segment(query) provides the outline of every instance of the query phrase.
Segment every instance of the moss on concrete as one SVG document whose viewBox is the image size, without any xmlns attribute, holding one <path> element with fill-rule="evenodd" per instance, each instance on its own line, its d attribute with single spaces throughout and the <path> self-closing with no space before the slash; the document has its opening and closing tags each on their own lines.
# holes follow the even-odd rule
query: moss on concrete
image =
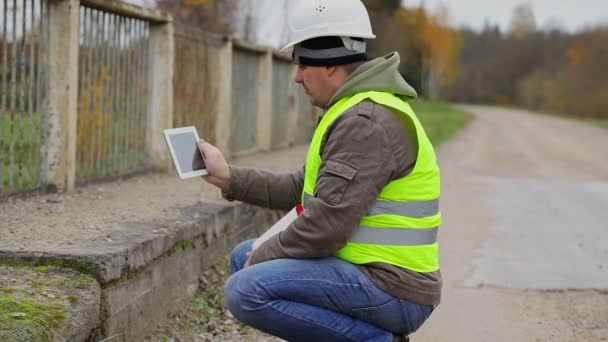
<svg viewBox="0 0 608 342">
<path fill-rule="evenodd" d="M 0 288 L 0 293 L 10 294 L 18 291 L 17 289 L 11 288 Z"/>
<path fill-rule="evenodd" d="M 170 256 L 174 254 L 178 251 L 180 250 L 184 250 L 189 247 L 193 245 L 194 245 L 194 240 L 184 240 L 180 242 L 179 242 L 172 247 L 164 256 Z"/>
<path fill-rule="evenodd" d="M 79 329 L 83 329 L 86 334 L 90 334 L 92 321 L 87 321 L 88 316 L 80 317 L 73 316 L 75 311 L 80 315 L 85 311 L 99 310 L 99 288 L 93 277 L 79 273 L 73 270 L 52 266 L 45 266 L 43 273 L 40 267 L 29 267 L 21 265 L 17 267 L 0 265 L 0 342 L 9 341 L 43 341 L 66 340 L 70 341 L 72 337 L 79 336 Z M 91 300 L 97 300 L 97 306 L 90 305 Z"/>
<path fill-rule="evenodd" d="M 41 272 L 47 272 L 49 270 L 49 266 L 39 266 L 35 268 L 36 271 Z"/>
<path fill-rule="evenodd" d="M 4 265 L 12 267 L 23 267 L 34 268 L 35 271 L 43 273 L 44 272 L 48 272 L 52 267 L 52 266 L 70 269 L 89 275 L 94 276 L 96 275 L 96 266 L 94 262 L 88 258 L 84 257 L 72 257 L 64 259 L 60 259 L 59 257 L 36 257 L 30 258 L 8 257 L 0 257 L 0 265 Z"/>
<path fill-rule="evenodd" d="M 65 309 L 62 305 L 54 304 L 43 304 L 30 300 L 21 298 L 17 299 L 6 295 L 0 295 L 0 341 L 53 341 L 54 331 L 60 327 L 65 319 Z"/>
</svg>

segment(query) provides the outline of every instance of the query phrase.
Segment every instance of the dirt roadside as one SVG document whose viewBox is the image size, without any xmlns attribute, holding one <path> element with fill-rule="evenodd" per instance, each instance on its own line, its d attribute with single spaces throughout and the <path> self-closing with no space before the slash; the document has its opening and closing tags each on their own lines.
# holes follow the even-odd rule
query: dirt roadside
<svg viewBox="0 0 608 342">
<path fill-rule="evenodd" d="M 565 275 L 558 281 L 549 279 L 560 266 L 565 270 L 585 267 L 586 263 L 608 261 L 608 225 L 605 220 L 608 201 L 599 200 L 599 208 L 593 211 L 578 210 L 566 202 L 572 190 L 590 185 L 601 200 L 608 199 L 605 191 L 608 180 L 608 131 L 571 121 L 506 109 L 467 106 L 477 119 L 453 140 L 438 150 L 443 179 L 442 208 L 444 223 L 440 231 L 441 265 L 445 281 L 442 303 L 421 330 L 411 337 L 416 341 L 608 341 L 608 284 L 601 279 L 597 290 L 569 290 L 559 285 L 604 276 L 607 268 L 586 272 L 580 279 L 569 279 Z M 595 231 L 603 249 L 600 256 L 580 263 L 575 262 L 576 255 L 568 253 L 567 245 L 576 245 L 577 240 L 556 245 L 550 235 L 566 234 L 566 229 L 546 214 L 563 215 L 560 219 L 564 221 L 584 215 L 598 227 Z M 507 233 L 496 230 L 510 217 L 519 217 L 518 223 L 537 220 L 556 226 L 554 231 L 536 242 L 535 255 L 520 262 L 513 261 L 525 252 L 530 230 L 543 229 L 539 226 L 522 229 L 516 224 L 506 225 L 519 236 L 516 247 L 507 249 L 499 255 L 487 254 L 487 246 L 507 245 Z M 541 199 L 525 207 L 526 211 L 513 209 L 532 194 L 533 185 L 541 182 L 551 189 L 550 194 L 559 199 Z M 531 286 L 543 281 L 553 285 L 551 290 L 510 288 L 509 276 Z M 495 277 L 482 271 L 493 268 L 505 276 L 502 282 L 492 281 Z M 547 267 L 531 275 L 521 276 L 536 264 Z M 501 199 L 499 208 L 490 208 L 487 203 Z M 518 189 L 517 198 L 509 197 L 507 189 Z M 519 189 L 518 182 L 524 181 L 530 186 Z M 500 180 L 501 187 L 487 179 Z M 569 184 L 569 192 L 562 189 L 564 183 Z M 577 253 L 588 255 L 584 248 Z M 587 235 L 595 234 L 590 228 Z"/>
</svg>

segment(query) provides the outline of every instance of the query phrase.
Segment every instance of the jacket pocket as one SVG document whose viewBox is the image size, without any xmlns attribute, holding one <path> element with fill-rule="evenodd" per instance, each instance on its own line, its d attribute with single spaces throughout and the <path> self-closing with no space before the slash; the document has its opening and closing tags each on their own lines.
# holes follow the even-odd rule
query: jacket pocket
<svg viewBox="0 0 608 342">
<path fill-rule="evenodd" d="M 324 169 L 325 175 L 317 185 L 319 197 L 323 199 L 327 202 L 334 205 L 340 203 L 349 184 L 358 172 L 359 169 L 340 160 L 330 159 L 325 164 Z"/>
</svg>

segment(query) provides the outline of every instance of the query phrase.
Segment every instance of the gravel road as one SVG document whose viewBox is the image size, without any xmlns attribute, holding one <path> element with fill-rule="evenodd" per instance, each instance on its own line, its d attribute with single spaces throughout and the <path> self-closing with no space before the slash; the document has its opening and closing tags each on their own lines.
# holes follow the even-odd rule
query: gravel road
<svg viewBox="0 0 608 342">
<path fill-rule="evenodd" d="M 453 140 L 440 148 L 438 153 L 443 179 L 442 208 L 444 223 L 440 230 L 441 266 L 445 281 L 443 301 L 431 318 L 411 340 L 418 341 L 608 341 L 608 181 L 608 131 L 576 122 L 515 110 L 489 107 L 465 106 L 477 119 Z"/>
</svg>

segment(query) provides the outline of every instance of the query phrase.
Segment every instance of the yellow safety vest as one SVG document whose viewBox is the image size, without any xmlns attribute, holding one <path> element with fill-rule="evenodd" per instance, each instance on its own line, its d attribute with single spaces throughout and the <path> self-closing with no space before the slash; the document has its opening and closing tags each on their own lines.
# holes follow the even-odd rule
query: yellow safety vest
<svg viewBox="0 0 608 342">
<path fill-rule="evenodd" d="M 440 194 L 440 175 L 433 147 L 417 117 L 408 103 L 391 93 L 370 91 L 343 98 L 331 107 L 323 117 L 315 130 L 307 156 L 302 197 L 302 204 L 306 208 L 308 201 L 313 197 L 317 176 L 321 163 L 320 147 L 324 136 L 328 128 L 342 113 L 366 99 L 393 109 L 404 120 L 411 120 L 415 125 L 418 143 L 418 153 L 415 166 L 409 175 L 392 181 L 386 184 L 367 214 L 361 220 L 359 226 L 345 247 L 337 251 L 333 255 L 355 264 L 363 264 L 373 262 L 382 262 L 419 272 L 431 272 L 439 270 L 437 234 L 442 219 L 438 206 Z"/>
</svg>

